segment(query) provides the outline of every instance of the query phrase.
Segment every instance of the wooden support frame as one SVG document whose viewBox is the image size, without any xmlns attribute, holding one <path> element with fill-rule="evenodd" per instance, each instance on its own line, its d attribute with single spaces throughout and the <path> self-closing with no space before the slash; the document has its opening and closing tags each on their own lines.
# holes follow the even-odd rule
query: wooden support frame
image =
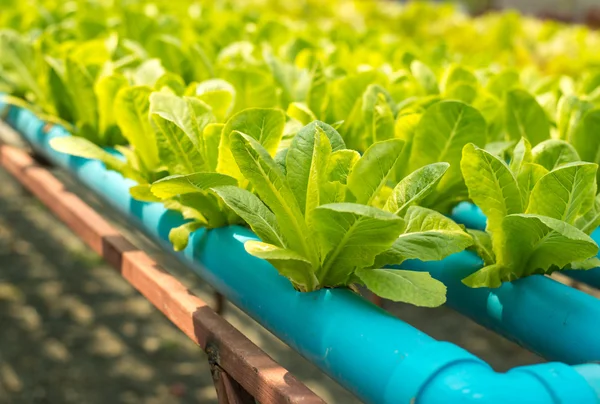
<svg viewBox="0 0 600 404">
<path fill-rule="evenodd" d="M 316 404 L 325 402 L 208 306 L 204 301 L 194 295 L 174 277 L 161 269 L 155 261 L 132 244 L 99 214 L 74 194 L 68 191 L 60 181 L 25 152 L 17 148 L 0 143 L 0 164 L 26 188 L 31 192 L 88 245 L 118 271 L 132 285 L 194 342 L 207 352 L 220 403 L 245 404 L 252 398 L 263 404 L 280 403 Z M 0 123 L 0 133 L 11 129 Z"/>
</svg>

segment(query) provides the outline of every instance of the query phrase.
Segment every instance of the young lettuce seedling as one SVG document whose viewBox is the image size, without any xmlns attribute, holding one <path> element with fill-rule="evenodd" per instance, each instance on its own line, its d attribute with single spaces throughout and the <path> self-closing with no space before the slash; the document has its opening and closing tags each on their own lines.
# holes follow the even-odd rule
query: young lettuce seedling
<svg viewBox="0 0 600 404">
<path fill-rule="evenodd" d="M 185 217 L 192 221 L 172 230 L 170 236 L 176 250 L 181 250 L 187 245 L 189 234 L 199 228 L 215 228 L 242 222 L 239 216 L 224 203 L 212 189 L 219 186 L 235 186 L 246 187 L 248 183 L 238 170 L 230 150 L 228 139 L 224 134 L 233 131 L 242 130 L 265 145 L 271 154 L 274 155 L 283 135 L 285 123 L 285 115 L 281 110 L 254 108 L 244 110 L 234 115 L 224 124 L 215 124 L 207 104 L 193 97 L 175 97 L 161 93 L 153 93 L 150 99 L 150 114 L 158 130 L 157 135 L 161 160 L 167 165 L 169 172 L 175 174 L 152 183 L 150 190 L 153 195 L 163 201 L 167 207 L 181 211 Z"/>
<path fill-rule="evenodd" d="M 399 116 L 396 128 L 400 137 L 406 141 L 405 161 L 401 164 L 397 174 L 398 179 L 407 174 L 401 170 L 406 169 L 410 172 L 432 163 L 443 161 L 450 163 L 448 171 L 435 190 L 423 203 L 423 205 L 445 213 L 460 201 L 467 199 L 467 194 L 460 168 L 461 151 L 466 144 L 471 143 L 481 146 L 486 145 L 486 121 L 478 110 L 462 102 L 450 100 L 445 100 L 434 104 L 425 111 L 420 118 L 414 114 Z"/>
<path fill-rule="evenodd" d="M 392 190 L 384 191 L 401 155 L 403 141 L 395 139 L 374 143 L 361 157 L 357 152 L 347 149 L 340 135 L 329 125 L 316 121 L 301 129 L 293 139 L 287 152 L 279 154 L 277 162 L 256 138 L 240 131 L 232 131 L 229 139 L 231 153 L 241 174 L 247 179 L 256 194 L 236 186 L 224 186 L 212 188 L 236 213 L 246 221 L 262 241 L 248 241 L 245 246 L 250 254 L 268 261 L 300 291 L 311 291 L 323 288 L 362 284 L 380 296 L 421 306 L 440 306 L 445 300 L 445 286 L 427 273 L 384 268 L 385 266 L 399 264 L 408 259 L 436 260 L 462 250 L 473 243 L 471 237 L 452 221 L 441 214 L 415 205 L 431 192 L 448 168 L 448 163 L 431 164 L 408 176 Z M 382 201 L 382 194 L 392 194 Z"/>
<path fill-rule="evenodd" d="M 126 159 L 121 159 L 101 148 L 102 144 L 93 138 L 67 137 L 53 140 L 52 145 L 56 150 L 78 156 L 100 160 L 110 169 L 120 172 L 124 176 L 135 180 L 140 186 L 132 188 L 133 197 L 143 200 L 154 200 L 149 188 L 149 184 L 170 174 L 189 174 L 201 170 L 213 170 L 217 156 L 216 145 L 218 145 L 222 124 L 217 124 L 228 112 L 233 103 L 233 89 L 220 79 L 191 84 L 187 89 L 180 77 L 165 71 L 158 60 L 150 59 L 135 69 L 125 70 L 123 75 L 117 73 L 99 78 L 95 84 L 96 93 L 105 95 L 99 99 L 109 98 L 111 103 L 101 102 L 100 115 L 101 126 L 109 128 L 127 140 L 129 147 L 114 146 Z M 126 75 L 133 85 L 127 85 Z M 186 96 L 176 95 L 184 92 Z"/>
<path fill-rule="evenodd" d="M 205 97 L 207 103 L 195 96 L 177 96 L 171 91 L 152 92 L 148 86 L 131 86 L 119 91 L 116 100 L 116 119 L 123 134 L 133 147 L 119 149 L 126 159 L 119 158 L 83 138 L 73 137 L 57 138 L 52 141 L 52 146 L 57 150 L 83 157 L 98 159 L 105 163 L 107 167 L 137 181 L 138 185 L 131 188 L 131 194 L 137 199 L 147 201 L 161 201 L 170 209 L 180 211 L 189 222 L 171 231 L 170 238 L 176 250 L 185 249 L 191 232 L 201 227 L 213 228 L 240 223 L 240 218 L 225 205 L 209 188 L 219 185 L 238 185 L 238 179 L 218 172 L 216 168 L 219 154 L 219 141 L 225 125 L 217 123 L 210 104 L 212 100 Z M 252 128 L 272 137 L 271 141 L 276 145 L 281 138 L 285 119 L 283 112 L 276 110 L 246 110 L 232 117 L 228 124 L 246 130 L 248 125 L 257 124 Z M 260 125 L 266 122 L 274 124 L 270 129 Z"/>
<path fill-rule="evenodd" d="M 597 266 L 598 262 L 594 257 L 598 251 L 598 246 L 588 235 L 600 222 L 598 216 L 598 201 L 596 197 L 596 164 L 575 161 L 579 158 L 571 146 L 561 140 L 548 140 L 537 145 L 533 150 L 526 139 L 522 139 L 516 146 L 509 166 L 500 158 L 472 144 L 464 146 L 461 167 L 471 200 L 480 207 L 487 217 L 487 232 L 470 231 L 475 241 L 475 248 L 486 264 L 483 268 L 463 280 L 470 287 L 499 287 L 504 281 L 511 281 L 534 274 L 546 274 L 563 269 L 587 269 Z"/>
</svg>

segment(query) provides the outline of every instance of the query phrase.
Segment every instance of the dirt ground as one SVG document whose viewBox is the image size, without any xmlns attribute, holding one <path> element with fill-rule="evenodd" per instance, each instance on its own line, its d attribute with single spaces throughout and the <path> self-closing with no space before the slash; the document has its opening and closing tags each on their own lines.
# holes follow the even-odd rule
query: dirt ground
<svg viewBox="0 0 600 404">
<path fill-rule="evenodd" d="M 216 399 L 205 355 L 159 312 L 102 261 L 34 198 L 25 191 L 4 171 L 0 169 L 0 374 L 0 403 L 149 403 L 215 403 Z M 386 308 L 401 318 L 436 338 L 453 342 L 473 352 L 501 371 L 515 366 L 539 362 L 540 358 L 488 331 L 449 309 L 421 309 L 399 304 L 386 304 Z M 226 309 L 226 318 L 331 404 L 359 402 L 343 389 L 237 309 L 229 305 Z M 159 253 L 157 248 L 135 232 L 127 231 L 136 244 L 145 249 L 203 299 L 211 300 L 211 289 L 170 257 Z M 100 204 L 84 192 L 78 189 L 90 203 L 101 209 Z M 120 219 L 111 216 L 119 225 Z"/>
</svg>

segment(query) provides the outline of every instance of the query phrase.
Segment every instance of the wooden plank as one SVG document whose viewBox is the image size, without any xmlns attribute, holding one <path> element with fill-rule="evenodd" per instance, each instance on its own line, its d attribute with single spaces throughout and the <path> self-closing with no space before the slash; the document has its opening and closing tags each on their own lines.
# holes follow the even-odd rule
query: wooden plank
<svg viewBox="0 0 600 404">
<path fill-rule="evenodd" d="M 14 147 L 0 144 L 0 164 L 28 189 L 95 251 L 120 272 L 122 276 L 172 321 L 175 325 L 204 350 L 210 346 L 218 357 L 217 364 L 249 393 L 261 403 L 324 403 L 320 398 L 230 324 L 217 314 L 203 301 L 194 295 L 174 277 L 161 269 L 155 261 L 128 241 L 100 215 L 74 194 L 65 189 L 64 185 L 46 169 L 40 166 L 26 153 Z M 0 131 L 6 130 L 5 125 Z"/>
</svg>

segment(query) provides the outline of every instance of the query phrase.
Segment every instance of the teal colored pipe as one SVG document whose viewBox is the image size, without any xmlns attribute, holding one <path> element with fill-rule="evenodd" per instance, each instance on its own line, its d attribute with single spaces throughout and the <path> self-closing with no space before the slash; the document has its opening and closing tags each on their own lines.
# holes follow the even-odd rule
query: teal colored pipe
<svg viewBox="0 0 600 404">
<path fill-rule="evenodd" d="M 246 240 L 257 238 L 249 229 L 236 226 L 213 230 L 194 232 L 183 256 L 195 272 L 273 333 L 367 403 L 490 403 L 598 403 L 600 395 L 600 365 L 590 364 L 571 366 L 560 363 L 552 363 L 516 368 L 506 373 L 496 373 L 485 362 L 453 344 L 436 340 L 371 304 L 352 292 L 338 288 L 299 294 L 269 263 L 246 254 L 243 245 Z M 42 133 L 43 123 L 27 111 L 20 110 L 9 116 L 10 123 L 42 154 L 55 164 L 69 169 L 84 183 L 115 208 L 139 225 L 147 234 L 166 244 L 169 229 L 184 223 L 180 215 L 164 209 L 161 205 L 136 201 L 129 197 L 128 188 L 134 183 L 106 169 L 101 163 L 67 156 L 53 151 L 47 143 L 51 138 L 70 135 L 60 127 L 55 127 L 46 134 Z"/>
<path fill-rule="evenodd" d="M 499 288 L 470 288 L 461 283 L 462 279 L 481 268 L 482 264 L 481 259 L 471 252 L 465 251 L 448 257 L 441 261 L 430 262 L 410 261 L 403 263 L 402 268 L 426 271 L 447 286 L 447 305 L 476 321 L 480 324 L 501 334 L 545 358 L 573 364 L 600 361 L 600 321 L 600 301 L 587 294 L 540 275 L 524 278 L 514 282 L 504 284 Z"/>
<path fill-rule="evenodd" d="M 467 202 L 463 202 L 454 208 L 451 217 L 457 222 L 463 224 L 469 228 L 481 230 L 485 230 L 487 219 L 481 210 L 475 205 Z M 589 270 L 581 271 L 576 270 L 562 271 L 562 273 L 574 279 L 600 289 L 600 268 L 595 268 Z M 600 228 L 597 228 L 591 235 L 592 239 L 600 245 Z M 600 259 L 600 251 L 598 256 Z"/>
</svg>

